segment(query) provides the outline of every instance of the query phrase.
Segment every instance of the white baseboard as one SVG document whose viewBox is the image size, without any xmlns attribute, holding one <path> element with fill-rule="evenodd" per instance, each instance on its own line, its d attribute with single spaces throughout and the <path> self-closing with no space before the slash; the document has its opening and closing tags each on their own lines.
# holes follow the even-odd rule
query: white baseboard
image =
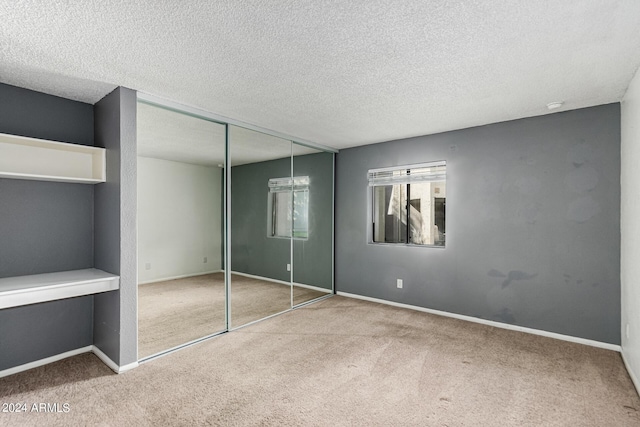
<svg viewBox="0 0 640 427">
<path fill-rule="evenodd" d="M 91 346 L 91 351 L 104 363 L 111 369 L 115 372 L 119 374 L 125 372 L 134 368 L 138 366 L 138 361 L 122 366 L 118 365 L 103 352 L 99 348 L 95 346 Z"/>
<path fill-rule="evenodd" d="M 621 352 L 621 356 L 626 369 L 638 394 L 640 395 L 640 382 L 632 369 L 627 361 L 625 354 L 624 347 L 623 347 Z"/>
<path fill-rule="evenodd" d="M 183 275 L 169 277 L 163 278 L 158 278 L 146 281 L 140 282 L 137 285 L 141 285 L 161 282 L 186 278 L 215 273 L 223 272 L 223 270 L 219 269 L 205 272 L 191 273 Z"/>
<path fill-rule="evenodd" d="M 138 366 L 138 361 L 124 366 L 119 366 L 94 345 L 84 347 L 69 351 L 63 353 L 21 365 L 0 371 L 0 378 L 4 377 L 25 371 L 52 363 L 74 356 L 86 353 L 92 352 L 104 363 L 116 373 L 120 374 Z"/>
<path fill-rule="evenodd" d="M 92 345 L 69 351 L 63 353 L 28 363 L 11 368 L 0 371 L 0 378 L 15 374 L 21 372 L 31 369 L 62 360 L 66 358 L 93 351 L 92 350 L 93 346 Z"/>
<path fill-rule="evenodd" d="M 336 295 L 378 303 L 424 312 L 436 315 L 482 324 L 499 328 L 537 335 L 556 339 L 595 347 L 614 351 L 621 352 L 621 346 L 613 344 L 566 335 L 530 328 L 499 322 L 463 315 L 437 310 L 395 302 L 338 291 Z"/>
<path fill-rule="evenodd" d="M 288 286 L 292 283 L 285 281 L 259 276 L 245 273 L 236 271 L 232 271 L 232 274 L 254 279 L 272 282 Z M 325 293 L 332 293 L 333 291 L 329 289 L 298 283 L 294 282 L 293 285 L 296 286 L 314 290 Z"/>
<path fill-rule="evenodd" d="M 315 286 L 298 283 L 294 282 L 293 285 L 297 287 L 300 287 L 324 293 L 331 294 L 334 292 L 330 289 L 323 288 Z"/>
<path fill-rule="evenodd" d="M 259 276 L 241 272 L 231 270 L 232 275 L 237 275 L 253 279 L 266 281 L 280 284 L 289 286 L 291 284 L 290 283 L 286 281 Z"/>
</svg>

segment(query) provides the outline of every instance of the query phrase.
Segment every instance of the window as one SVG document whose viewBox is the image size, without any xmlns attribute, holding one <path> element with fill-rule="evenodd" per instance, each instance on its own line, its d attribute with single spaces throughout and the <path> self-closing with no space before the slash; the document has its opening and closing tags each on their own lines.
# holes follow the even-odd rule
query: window
<svg viewBox="0 0 640 427">
<path fill-rule="evenodd" d="M 269 190 L 268 199 L 268 236 L 273 237 L 303 239 L 308 239 L 308 217 L 309 195 L 309 176 L 293 177 L 293 183 L 291 178 L 278 178 L 270 179 L 268 183 Z"/>
<path fill-rule="evenodd" d="M 372 234 L 370 239 L 371 243 L 388 243 L 435 246 L 444 246 L 446 233 L 445 211 L 446 207 L 446 162 L 442 161 L 423 164 L 380 169 L 374 169 L 367 171 L 372 203 Z"/>
</svg>

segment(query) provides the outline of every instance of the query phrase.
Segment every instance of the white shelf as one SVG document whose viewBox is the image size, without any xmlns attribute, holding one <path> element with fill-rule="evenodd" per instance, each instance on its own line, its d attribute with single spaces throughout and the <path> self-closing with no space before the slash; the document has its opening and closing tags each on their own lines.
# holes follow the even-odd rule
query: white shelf
<svg viewBox="0 0 640 427">
<path fill-rule="evenodd" d="M 22 179 L 94 184 L 106 181 L 106 160 L 105 149 L 101 148 L 39 139 L 0 133 L 0 178 Z"/>
<path fill-rule="evenodd" d="M 42 274 L 13 277 L 0 279 L 0 309 L 87 295 L 119 289 L 120 277 L 94 268 L 88 269 Z"/>
</svg>

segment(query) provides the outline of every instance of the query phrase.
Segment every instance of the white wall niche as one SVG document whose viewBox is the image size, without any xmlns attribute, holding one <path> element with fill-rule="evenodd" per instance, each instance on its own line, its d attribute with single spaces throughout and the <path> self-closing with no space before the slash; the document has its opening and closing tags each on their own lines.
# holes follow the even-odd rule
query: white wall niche
<svg viewBox="0 0 640 427">
<path fill-rule="evenodd" d="M 35 180 L 90 184 L 105 182 L 106 178 L 106 151 L 102 148 L 40 139 L 0 133 L 0 178 Z"/>
</svg>

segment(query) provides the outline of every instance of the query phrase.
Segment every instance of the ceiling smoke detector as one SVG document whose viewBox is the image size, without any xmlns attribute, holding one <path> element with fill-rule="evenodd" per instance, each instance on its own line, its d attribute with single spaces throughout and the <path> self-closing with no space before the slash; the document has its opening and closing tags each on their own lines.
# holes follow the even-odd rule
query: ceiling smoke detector
<svg viewBox="0 0 640 427">
<path fill-rule="evenodd" d="M 551 102 L 546 105 L 549 110 L 552 110 L 560 108 L 565 103 L 562 101 L 558 101 L 554 102 Z"/>
</svg>

